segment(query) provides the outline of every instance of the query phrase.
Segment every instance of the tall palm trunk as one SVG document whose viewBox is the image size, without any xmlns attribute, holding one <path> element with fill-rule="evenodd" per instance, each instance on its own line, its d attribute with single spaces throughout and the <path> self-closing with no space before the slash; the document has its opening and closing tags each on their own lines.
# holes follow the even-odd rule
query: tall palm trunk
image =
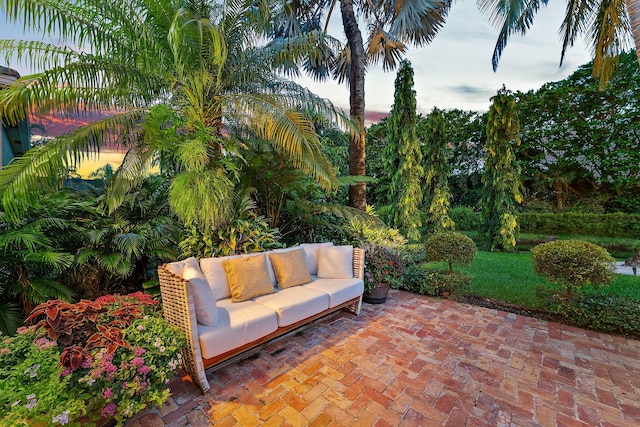
<svg viewBox="0 0 640 427">
<path fill-rule="evenodd" d="M 350 175 L 357 176 L 365 176 L 365 132 L 364 128 L 365 110 L 365 65 L 366 59 L 362 35 L 359 29 L 353 6 L 353 0 L 340 0 L 340 6 L 343 24 L 351 54 L 350 73 L 350 116 L 358 123 L 359 133 L 350 135 L 349 159 Z M 362 210 L 366 210 L 366 183 L 358 183 L 349 188 L 349 206 Z"/>
<path fill-rule="evenodd" d="M 637 54 L 638 60 L 640 63 L 640 3 L 636 0 L 625 0 L 625 4 L 630 18 L 632 32 Z"/>
</svg>

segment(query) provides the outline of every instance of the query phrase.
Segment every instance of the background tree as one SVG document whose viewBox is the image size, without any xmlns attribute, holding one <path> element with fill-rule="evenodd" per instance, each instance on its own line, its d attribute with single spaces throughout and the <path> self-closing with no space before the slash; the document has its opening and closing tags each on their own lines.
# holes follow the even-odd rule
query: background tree
<svg viewBox="0 0 640 427">
<path fill-rule="evenodd" d="M 519 153 L 528 197 L 555 202 L 557 208 L 572 208 L 581 203 L 598 201 L 600 210 L 634 212 L 640 208 L 640 123 L 637 119 L 640 108 L 640 75 L 635 52 L 629 52 L 620 56 L 618 70 L 612 77 L 607 87 L 602 89 L 591 77 L 592 64 L 586 64 L 564 80 L 545 84 L 539 90 L 516 94 L 521 130 L 522 147 Z"/>
<path fill-rule="evenodd" d="M 517 218 L 515 214 L 515 206 L 522 202 L 521 186 L 515 149 L 520 143 L 518 135 L 518 123 L 515 100 L 513 95 L 503 87 L 498 91 L 497 95 L 491 98 L 492 104 L 488 112 L 487 135 L 485 149 L 482 197 L 480 201 L 482 220 L 480 235 L 484 248 L 493 251 L 497 249 L 508 251 L 515 251 L 517 231 Z"/>
<path fill-rule="evenodd" d="M 429 206 L 428 210 L 430 223 L 433 227 L 433 232 L 438 233 L 455 230 L 455 224 L 448 214 L 451 197 L 448 182 L 449 170 L 447 162 L 447 143 L 445 126 L 443 114 L 441 110 L 435 108 L 426 119 L 426 130 L 424 135 L 425 165 L 425 176 L 426 186 L 429 196 Z"/>
<path fill-rule="evenodd" d="M 420 143 L 416 135 L 416 94 L 414 89 L 413 70 L 409 61 L 403 60 L 400 65 L 395 82 L 394 103 L 387 124 L 387 139 L 388 143 L 384 151 L 385 155 L 385 169 L 391 177 L 390 188 L 392 194 L 391 199 L 393 226 L 400 229 L 409 240 L 418 240 L 420 236 L 419 228 L 422 224 L 420 216 L 420 207 L 423 199 L 421 184 L 424 173 L 422 165 L 422 153 Z"/>
<path fill-rule="evenodd" d="M 350 116 L 357 126 L 350 136 L 349 158 L 350 176 L 365 176 L 365 76 L 367 67 L 381 61 L 385 70 L 393 70 L 405 51 L 407 42 L 420 47 L 427 44 L 432 40 L 443 25 L 452 1 L 415 0 L 399 2 L 387 1 L 374 2 L 358 0 L 323 0 L 316 2 L 289 2 L 286 11 L 280 17 L 280 36 L 286 37 L 304 31 L 309 32 L 326 31 L 327 25 L 323 30 L 320 24 L 323 14 L 327 11 L 327 24 L 335 5 L 339 1 L 344 32 L 347 40 L 347 47 L 339 52 L 333 52 L 327 48 L 321 53 L 316 53 L 304 63 L 305 70 L 317 78 L 326 78 L 331 72 L 341 82 L 347 82 L 350 90 Z M 362 210 L 366 208 L 366 186 L 363 181 L 350 186 L 349 195 L 349 206 Z M 364 22 L 368 31 L 366 47 L 359 26 L 359 19 Z"/>
</svg>

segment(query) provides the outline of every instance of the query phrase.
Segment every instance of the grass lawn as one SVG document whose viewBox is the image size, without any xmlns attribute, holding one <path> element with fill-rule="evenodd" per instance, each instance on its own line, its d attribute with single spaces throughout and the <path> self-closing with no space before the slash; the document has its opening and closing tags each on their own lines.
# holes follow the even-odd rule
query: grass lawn
<svg viewBox="0 0 640 427">
<path fill-rule="evenodd" d="M 460 270 L 474 277 L 470 287 L 470 293 L 478 297 L 489 298 L 536 309 L 544 309 L 541 302 L 536 296 L 536 288 L 541 287 L 548 289 L 561 289 L 535 274 L 532 267 L 533 262 L 530 253 L 526 252 L 515 254 L 496 252 L 478 252 L 477 257 L 471 266 L 460 268 Z M 640 301 L 640 276 L 616 275 L 612 284 L 601 288 L 603 292 L 634 298 Z M 581 288 L 586 291 L 592 291 L 593 287 Z"/>
</svg>

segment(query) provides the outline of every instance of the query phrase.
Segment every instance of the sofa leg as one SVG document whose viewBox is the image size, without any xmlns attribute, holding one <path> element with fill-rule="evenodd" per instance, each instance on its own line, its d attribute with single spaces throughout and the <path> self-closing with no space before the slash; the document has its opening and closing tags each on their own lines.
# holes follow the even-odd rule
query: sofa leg
<svg viewBox="0 0 640 427">
<path fill-rule="evenodd" d="M 362 303 L 362 297 L 361 295 L 358 301 L 359 302 L 354 302 L 354 303 L 346 307 L 345 306 L 346 311 L 353 314 L 357 316 L 360 314 Z"/>
</svg>

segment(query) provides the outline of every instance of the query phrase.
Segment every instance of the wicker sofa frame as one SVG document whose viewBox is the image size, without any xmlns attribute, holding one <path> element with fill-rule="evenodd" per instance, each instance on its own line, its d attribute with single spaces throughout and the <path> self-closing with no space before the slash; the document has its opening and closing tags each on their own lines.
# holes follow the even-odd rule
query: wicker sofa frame
<svg viewBox="0 0 640 427">
<path fill-rule="evenodd" d="M 188 291 L 188 281 L 172 273 L 164 263 L 158 269 L 162 300 L 163 313 L 166 320 L 173 325 L 181 329 L 185 334 L 187 343 L 183 351 L 183 367 L 204 393 L 211 388 L 205 373 L 250 356 L 259 350 L 260 346 L 267 342 L 304 327 L 310 323 L 343 309 L 359 316 L 362 303 L 362 295 L 335 307 L 330 308 L 322 312 L 294 324 L 279 328 L 270 334 L 240 347 L 209 359 L 203 359 L 200 347 L 193 298 Z M 364 271 L 364 249 L 353 248 L 353 272 L 355 278 L 363 279 Z"/>
</svg>

